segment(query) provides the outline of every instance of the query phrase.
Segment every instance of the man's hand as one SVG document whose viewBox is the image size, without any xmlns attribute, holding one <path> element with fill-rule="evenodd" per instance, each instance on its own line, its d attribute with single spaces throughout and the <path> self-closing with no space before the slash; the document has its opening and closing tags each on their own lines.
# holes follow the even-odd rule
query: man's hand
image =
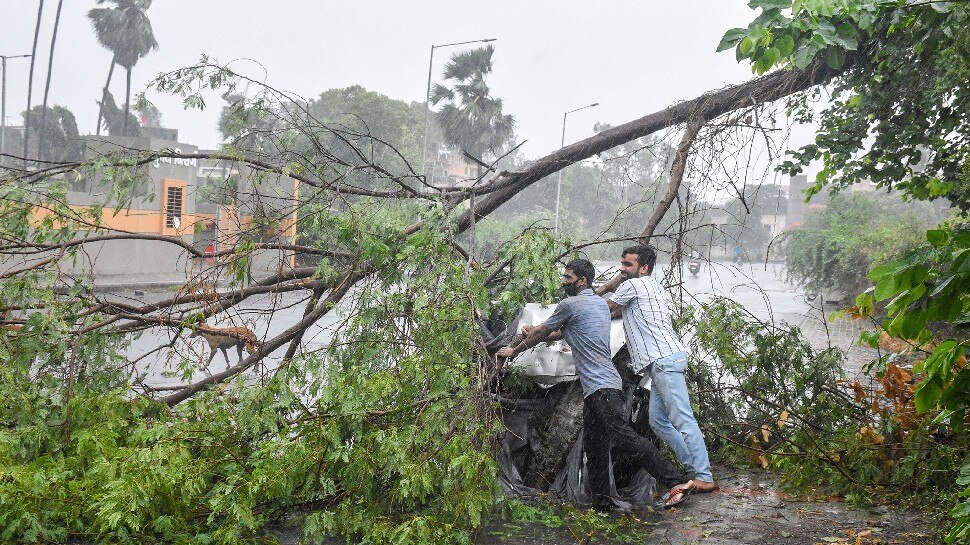
<svg viewBox="0 0 970 545">
<path fill-rule="evenodd" d="M 507 346 L 498 350 L 496 354 L 500 357 L 507 358 L 513 358 L 516 354 L 515 349 L 511 346 Z"/>
<path fill-rule="evenodd" d="M 521 333 L 526 336 L 527 336 L 534 330 L 536 326 L 524 325 L 522 326 Z"/>
</svg>

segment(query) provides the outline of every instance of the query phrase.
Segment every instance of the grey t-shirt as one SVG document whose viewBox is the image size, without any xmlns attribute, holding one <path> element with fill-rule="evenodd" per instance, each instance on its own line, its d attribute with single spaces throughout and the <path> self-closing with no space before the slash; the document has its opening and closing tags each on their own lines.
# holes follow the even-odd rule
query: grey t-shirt
<svg viewBox="0 0 970 545">
<path fill-rule="evenodd" d="M 611 321 L 609 308 L 605 300 L 598 296 L 589 288 L 575 296 L 569 297 L 560 302 L 553 314 L 542 324 L 554 332 L 562 328 L 564 339 L 573 352 L 573 358 L 585 397 L 600 389 L 607 388 L 622 389 L 622 382 L 618 372 L 614 366 L 610 354 L 610 335 Z"/>
</svg>

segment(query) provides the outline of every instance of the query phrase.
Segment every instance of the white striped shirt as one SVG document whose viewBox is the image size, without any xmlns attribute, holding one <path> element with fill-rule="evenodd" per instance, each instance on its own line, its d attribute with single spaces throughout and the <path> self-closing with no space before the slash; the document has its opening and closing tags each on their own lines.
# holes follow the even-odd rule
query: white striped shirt
<svg viewBox="0 0 970 545">
<path fill-rule="evenodd" d="M 668 293 L 659 282 L 650 275 L 625 280 L 609 298 L 613 302 L 622 307 L 622 315 L 628 350 L 631 355 L 631 363 L 634 371 L 640 375 L 655 360 L 685 351 L 684 345 L 673 328 L 671 315 L 672 301 Z"/>
</svg>

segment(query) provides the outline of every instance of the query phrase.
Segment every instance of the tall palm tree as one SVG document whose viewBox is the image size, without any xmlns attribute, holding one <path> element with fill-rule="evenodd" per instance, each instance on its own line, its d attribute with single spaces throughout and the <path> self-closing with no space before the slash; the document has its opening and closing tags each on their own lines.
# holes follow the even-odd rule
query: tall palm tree
<svg viewBox="0 0 970 545">
<path fill-rule="evenodd" d="M 49 54 L 48 67 L 46 77 L 45 87 L 42 105 L 40 127 L 46 126 L 47 107 L 52 73 L 56 41 L 59 27 L 59 21 L 62 9 L 63 0 L 59 0 L 56 11 L 51 43 Z M 44 148 L 43 144 L 44 132 L 38 133 L 38 153 Z"/>
<path fill-rule="evenodd" d="M 31 110 L 32 93 L 34 70 L 38 41 L 39 43 L 39 34 L 43 11 L 44 0 L 39 0 L 37 17 L 30 63 L 27 96 L 27 111 Z M 29 133 L 29 128 L 25 121 L 23 145 L 23 156 L 26 166 L 26 160 L 28 151 Z"/>
<path fill-rule="evenodd" d="M 493 45 L 455 54 L 445 66 L 443 78 L 452 82 L 452 86 L 448 87 L 436 83 L 432 89 L 431 102 L 433 106 L 441 102 L 446 102 L 435 115 L 435 119 L 441 130 L 445 144 L 480 159 L 487 154 L 495 155 L 499 149 L 511 139 L 514 133 L 515 121 L 512 115 L 503 114 L 503 104 L 501 99 L 492 96 L 485 80 L 492 70 Z M 479 164 L 478 171 L 480 177 L 482 168 Z"/>
<path fill-rule="evenodd" d="M 130 110 L 131 71 L 138 60 L 159 47 L 154 35 L 146 10 L 151 6 L 152 0 L 97 0 L 98 4 L 112 3 L 116 7 L 108 8 L 93 8 L 88 13 L 88 17 L 91 21 L 100 44 L 113 53 L 107 80 L 103 92 L 96 133 L 100 134 L 106 99 L 115 64 L 120 65 L 126 69 L 126 95 L 124 111 L 124 123 L 123 134 L 128 134 L 128 118 Z"/>
</svg>

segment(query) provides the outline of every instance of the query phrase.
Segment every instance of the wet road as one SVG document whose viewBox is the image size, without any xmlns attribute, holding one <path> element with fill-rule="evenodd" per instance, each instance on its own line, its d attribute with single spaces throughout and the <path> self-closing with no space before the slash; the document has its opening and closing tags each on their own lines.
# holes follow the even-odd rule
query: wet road
<svg viewBox="0 0 970 545">
<path fill-rule="evenodd" d="M 734 264 L 713 262 L 704 263 L 698 277 L 693 277 L 685 270 L 678 294 L 687 302 L 705 302 L 716 296 L 728 297 L 741 304 L 758 319 L 777 324 L 784 322 L 799 327 L 816 348 L 838 347 L 849 352 L 848 372 L 855 375 L 874 356 L 875 351 L 857 346 L 856 341 L 863 325 L 847 320 L 825 320 L 837 306 L 821 302 L 821 297 L 809 304 L 803 292 L 785 281 L 783 266 L 774 263 Z M 187 338 L 184 334 L 173 342 L 175 329 L 156 328 L 143 333 L 133 341 L 127 352 L 128 360 L 138 361 L 136 367 L 145 377 L 145 383 L 155 386 L 169 386 L 199 379 L 205 374 L 198 371 L 193 377 L 182 370 L 181 362 L 186 361 L 202 364 L 208 359 L 209 349 L 203 338 Z M 253 330 L 260 339 L 272 338 L 301 320 L 307 292 L 296 292 L 281 295 L 255 297 L 229 313 L 219 315 L 209 321 L 210 326 L 223 327 L 244 325 Z M 303 350 L 318 350 L 330 342 L 336 328 L 347 318 L 349 304 L 343 304 L 325 316 L 308 331 L 302 342 Z M 135 296 L 133 290 L 114 293 L 111 298 L 123 298 L 158 300 L 172 296 L 171 291 L 149 292 L 143 296 Z M 273 368 L 287 350 L 285 345 L 268 356 L 263 365 L 267 368 Z M 226 358 L 219 352 L 211 362 L 212 371 L 220 371 L 226 367 Z M 235 364 L 238 358 L 236 349 L 229 349 L 228 354 L 230 363 Z M 614 263 L 596 263 L 602 273 Z M 660 264 L 657 271 L 665 271 L 666 265 Z"/>
</svg>

